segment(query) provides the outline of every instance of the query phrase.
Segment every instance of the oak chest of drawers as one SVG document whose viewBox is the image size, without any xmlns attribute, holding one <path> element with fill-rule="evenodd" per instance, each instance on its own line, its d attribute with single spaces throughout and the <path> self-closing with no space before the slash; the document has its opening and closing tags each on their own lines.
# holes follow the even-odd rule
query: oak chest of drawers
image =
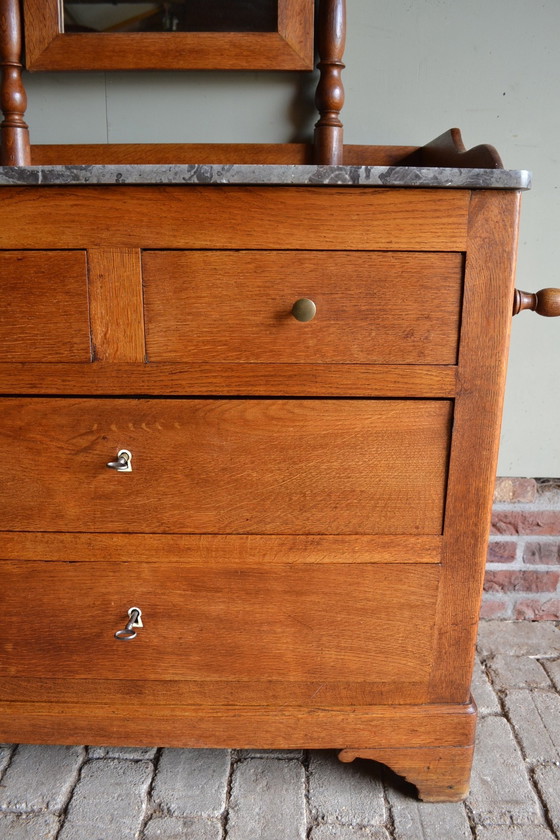
<svg viewBox="0 0 560 840">
<path fill-rule="evenodd" d="M 0 356 L 1 586 L 0 739 L 58 743 L 341 749 L 340 758 L 373 757 L 407 776 L 427 799 L 458 799 L 466 794 L 476 716 L 469 690 L 497 448 L 512 300 L 518 191 L 208 184 L 199 186 L 3 186 L 4 224 L 0 233 Z M 313 300 L 317 314 L 305 323 L 291 311 L 300 299 Z M 142 626 L 114 637 L 141 612 Z"/>
</svg>

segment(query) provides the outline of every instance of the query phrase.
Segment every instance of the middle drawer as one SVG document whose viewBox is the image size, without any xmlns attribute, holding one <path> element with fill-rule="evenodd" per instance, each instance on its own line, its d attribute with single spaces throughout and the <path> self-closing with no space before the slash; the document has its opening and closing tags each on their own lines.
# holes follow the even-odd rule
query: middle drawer
<svg viewBox="0 0 560 840">
<path fill-rule="evenodd" d="M 0 478 L 3 502 L 0 508 L 0 531 L 59 531 L 147 533 L 332 534 L 441 534 L 452 410 L 449 400 L 299 399 L 142 399 L 4 398 L 0 404 Z M 132 452 L 131 472 L 118 472 L 107 467 L 123 449 Z"/>
</svg>

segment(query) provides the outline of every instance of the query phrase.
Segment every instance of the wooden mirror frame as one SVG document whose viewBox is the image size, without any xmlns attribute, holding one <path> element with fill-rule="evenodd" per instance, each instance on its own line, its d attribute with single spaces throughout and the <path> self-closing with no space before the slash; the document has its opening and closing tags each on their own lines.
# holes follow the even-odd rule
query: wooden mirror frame
<svg viewBox="0 0 560 840">
<path fill-rule="evenodd" d="M 59 0 L 23 0 L 25 31 L 25 66 L 29 71 L 125 70 L 313 70 L 314 0 L 278 0 L 278 27 L 276 32 L 260 32 L 86 33 L 61 33 L 59 14 Z"/>
</svg>

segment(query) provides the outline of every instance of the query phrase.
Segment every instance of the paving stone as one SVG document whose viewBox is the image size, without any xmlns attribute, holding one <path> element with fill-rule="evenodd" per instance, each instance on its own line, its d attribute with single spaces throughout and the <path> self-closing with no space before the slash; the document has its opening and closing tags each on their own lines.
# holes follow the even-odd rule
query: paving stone
<svg viewBox="0 0 560 840">
<path fill-rule="evenodd" d="M 84 747 L 21 745 L 15 750 L 10 764 L 4 774 L 0 791 L 0 811 L 22 812 L 26 813 L 46 810 L 57 814 L 65 807 L 76 781 L 80 767 L 85 757 Z"/>
<path fill-rule="evenodd" d="M 153 799 L 164 811 L 173 816 L 192 816 L 215 817 L 220 815 L 225 808 L 227 787 L 231 758 L 229 750 L 209 749 L 163 749 L 159 763 L 153 790 Z"/>
<path fill-rule="evenodd" d="M 238 750 L 238 757 L 243 760 L 249 758 L 269 758 L 290 759 L 301 760 L 304 754 L 304 750 Z"/>
<path fill-rule="evenodd" d="M 501 654 L 520 656 L 560 656 L 560 630 L 555 627 L 553 623 L 532 622 L 528 621 L 481 621 L 479 625 L 478 648 L 482 655 Z"/>
<path fill-rule="evenodd" d="M 305 784 L 305 772 L 300 762 L 281 759 L 250 759 L 238 764 L 233 772 L 227 831 L 228 840 L 304 840 L 306 833 Z"/>
<path fill-rule="evenodd" d="M 560 766 L 554 764 L 546 766 L 542 766 L 535 768 L 534 775 L 539 792 L 544 802 L 549 818 L 558 837 L 560 837 Z"/>
<path fill-rule="evenodd" d="M 560 698 L 557 694 L 543 691 L 534 691 L 512 690 L 505 695 L 505 705 L 508 716 L 516 732 L 526 758 L 531 761 L 556 760 L 560 759 Z"/>
<path fill-rule="evenodd" d="M 371 762 L 358 760 L 348 764 L 343 763 L 338 760 L 336 753 L 329 751 L 312 751 L 310 755 L 309 772 L 309 802 L 313 818 L 345 824 L 374 825 L 382 825 L 386 817 L 382 783 L 375 765 Z"/>
<path fill-rule="evenodd" d="M 500 654 L 489 660 L 488 667 L 491 674 L 492 682 L 496 689 L 503 690 L 518 688 L 550 688 L 550 681 L 546 672 L 539 662 L 535 659 L 527 656 L 512 656 Z"/>
<path fill-rule="evenodd" d="M 137 837 L 146 810 L 148 789 L 153 775 L 153 765 L 146 761 L 133 761 L 117 759 L 104 759 L 87 762 L 84 766 L 68 807 L 66 817 L 57 840 L 132 840 Z"/>
<path fill-rule="evenodd" d="M 542 661 L 542 665 L 546 671 L 555 686 L 556 690 L 560 692 L 560 659 L 548 659 Z"/>
<path fill-rule="evenodd" d="M 55 815 L 42 813 L 37 815 L 0 814 L 0 840 L 54 840 L 59 828 L 59 820 Z"/>
<path fill-rule="evenodd" d="M 467 817 L 464 805 L 460 803 L 427 803 L 419 802 L 395 789 L 387 788 L 387 794 L 393 817 L 395 840 L 472 840 L 472 834 Z"/>
<path fill-rule="evenodd" d="M 504 718 L 490 716 L 481 719 L 478 724 L 477 743 L 471 779 L 471 791 L 467 801 L 474 815 L 476 823 L 483 826 L 502 825 L 517 825 L 521 826 L 543 823 L 540 805 L 530 784 L 524 762 L 509 725 Z"/>
<path fill-rule="evenodd" d="M 498 699 L 490 682 L 478 658 L 475 662 L 471 687 L 471 691 L 479 712 L 481 715 L 492 714 L 499 714 L 501 710 Z"/>
<path fill-rule="evenodd" d="M 14 749 L 13 745 L 0 745 L 0 779 L 4 771 L 8 765 Z"/>
<path fill-rule="evenodd" d="M 92 759 L 105 758 L 116 758 L 136 760 L 150 760 L 154 758 L 158 748 L 124 747 L 104 747 L 90 746 L 88 749 L 88 757 Z"/>
<path fill-rule="evenodd" d="M 193 817 L 181 818 L 166 816 L 162 817 L 156 816 L 149 821 L 142 836 L 143 840 L 222 840 L 222 825 L 218 819 L 208 819 Z"/>
<path fill-rule="evenodd" d="M 390 836 L 385 828 L 377 827 L 362 827 L 332 824 L 323 824 L 312 828 L 310 835 L 310 840 L 391 840 Z"/>
<path fill-rule="evenodd" d="M 557 840 L 545 826 L 527 826 L 521 827 L 496 826 L 488 828 L 477 827 L 476 840 Z"/>
</svg>

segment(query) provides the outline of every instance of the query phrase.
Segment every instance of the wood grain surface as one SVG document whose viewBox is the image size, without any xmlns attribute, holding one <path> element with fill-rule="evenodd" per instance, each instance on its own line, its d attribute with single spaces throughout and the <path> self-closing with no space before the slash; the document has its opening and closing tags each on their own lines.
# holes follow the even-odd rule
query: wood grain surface
<svg viewBox="0 0 560 840">
<path fill-rule="evenodd" d="M 145 358 L 145 350 L 141 263 L 140 249 L 90 249 L 88 254 L 89 294 L 92 341 L 94 360 L 106 362 L 143 362 Z"/>
<path fill-rule="evenodd" d="M 106 562 L 108 557 L 120 562 L 155 562 L 178 563 L 185 565 L 245 566 L 257 563 L 263 565 L 294 564 L 435 564 L 441 561 L 442 536 L 350 535 L 299 535 L 291 536 L 239 535 L 126 534 L 118 533 L 100 534 L 82 533 L 0 532 L 0 559 L 58 561 L 86 559 L 90 562 Z"/>
<path fill-rule="evenodd" d="M 191 394 L 201 395 L 306 396 L 334 396 L 450 398 L 456 395 L 458 389 L 456 366 L 388 365 L 239 364 L 228 365 L 203 363 L 195 364 L 152 363 L 148 365 L 123 363 L 77 365 L 73 364 L 17 363 L 9 364 L 0 362 L 0 392 L 11 394 L 171 395 L 180 396 Z"/>
<path fill-rule="evenodd" d="M 382 189 L 326 187 L 256 187 L 188 186 L 162 186 L 2 187 L 3 224 L 0 230 L 0 248 L 105 248 L 120 247 L 212 249 L 371 250 L 463 251 L 466 245 L 467 215 L 470 192 L 465 190 Z"/>
<path fill-rule="evenodd" d="M 0 510 L 1 530 L 291 534 L 441 534 L 451 416 L 450 401 L 288 400 L 172 400 L 8 399 L 3 400 L 0 430 L 0 474 L 4 500 Z M 123 447 L 133 453 L 133 472 L 120 474 L 105 467 Z"/>
<path fill-rule="evenodd" d="M 511 319 L 520 195 L 515 193 L 480 191 L 472 194 L 458 376 L 461 387 L 455 407 L 444 532 L 443 573 L 438 602 L 436 633 L 439 666 L 435 668 L 432 680 L 432 701 L 464 701 L 469 693 L 474 660 L 477 626 L 485 567 L 499 442 Z"/>
<path fill-rule="evenodd" d="M 279 0 L 279 24 L 277 32 L 208 32 L 72 33 L 61 34 L 59 25 L 57 0 L 24 0 L 26 47 L 26 67 L 30 70 L 66 71 L 71 70 L 183 70 L 187 69 L 256 70 L 311 70 L 313 62 L 313 0 Z"/>
<path fill-rule="evenodd" d="M 18 251 L 0 251 L 0 361 L 49 363 L 64 362 L 89 362 L 91 358 L 87 286 L 86 256 L 83 251 Z"/>
<path fill-rule="evenodd" d="M 308 164 L 313 163 L 313 143 L 287 143 L 279 144 L 239 143 L 139 144 L 122 144 L 34 144 L 31 149 L 31 161 L 33 165 L 72 164 L 147 164 L 151 163 L 194 164 L 202 163 L 217 164 Z M 418 147 L 408 146 L 381 146 L 344 144 L 344 164 L 378 166 L 395 165 L 415 151 Z"/>
<path fill-rule="evenodd" d="M 456 364 L 463 264 L 461 254 L 249 251 L 145 251 L 142 257 L 148 358 L 150 362 L 370 363 L 383 364 Z M 292 303 L 301 298 L 311 298 L 318 308 L 314 320 L 301 324 L 291 315 Z"/>
<path fill-rule="evenodd" d="M 114 704 L 12 702 L 0 704 L 0 737 L 7 743 L 12 743 L 17 732 L 22 743 L 41 743 L 134 746 L 153 746 L 156 732 L 160 734 L 159 743 L 180 747 L 226 747 L 270 749 L 332 749 L 334 743 L 355 750 L 357 742 L 368 743 L 369 747 L 398 748 L 434 747 L 434 740 L 440 748 L 473 744 L 476 715 L 473 705 L 448 704 L 352 706 L 351 714 L 348 706 L 325 708 L 319 704 L 309 707 L 231 706 L 227 708 L 210 705 L 203 708 L 190 706 L 150 706 L 133 697 L 117 708 Z"/>
<path fill-rule="evenodd" d="M 344 750 L 339 753 L 339 759 L 344 762 L 350 762 L 358 758 L 368 759 L 386 764 L 396 773 L 402 775 L 417 788 L 420 799 L 426 802 L 458 802 L 464 800 L 468 794 L 474 749 L 474 745 L 453 747 L 436 747 L 389 749 L 382 748 L 354 750 Z"/>
<path fill-rule="evenodd" d="M 3 621 L 1 674 L 14 677 L 57 677 L 152 680 L 262 680 L 262 705 L 267 703 L 266 680 L 358 682 L 365 676 L 393 686 L 395 696 L 402 691 L 399 682 L 428 682 L 432 658 L 433 615 L 440 569 L 436 566 L 291 566 L 224 568 L 135 563 L 55 563 L 4 561 L 1 565 L 3 585 L 2 606 Z M 119 641 L 113 634 L 128 622 L 129 607 L 141 608 L 143 625 L 135 640 Z M 415 634 L 406 634 L 403 629 L 413 623 Z M 40 626 L 28 616 L 42 616 Z"/>
</svg>

